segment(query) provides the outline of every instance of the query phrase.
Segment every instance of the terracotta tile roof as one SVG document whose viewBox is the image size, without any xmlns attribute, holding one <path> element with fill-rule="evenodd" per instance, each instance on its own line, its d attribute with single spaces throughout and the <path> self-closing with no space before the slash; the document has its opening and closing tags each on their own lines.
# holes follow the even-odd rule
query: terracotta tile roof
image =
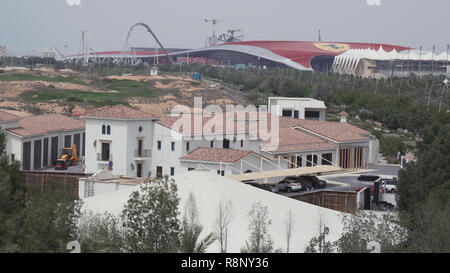
<svg viewBox="0 0 450 273">
<path fill-rule="evenodd" d="M 299 120 L 299 127 L 300 127 L 318 134 L 338 142 L 354 141 L 361 140 L 368 140 L 370 134 L 369 132 L 347 123 L 321 121 L 303 120 Z"/>
<path fill-rule="evenodd" d="M 0 122 L 14 121 L 22 119 L 21 118 L 21 117 L 11 114 L 5 111 L 0 110 Z"/>
<path fill-rule="evenodd" d="M 296 127 L 300 127 L 324 137 L 328 138 L 337 142 L 342 142 L 364 140 L 368 140 L 370 133 L 357 127 L 347 123 L 331 122 L 325 121 L 305 120 L 295 119 L 283 117 L 279 117 L 279 125 L 280 131 L 284 128 L 288 128 L 292 129 Z M 194 120 L 193 116 L 177 117 L 167 117 L 169 116 L 161 118 L 156 122 L 170 129 L 174 128 L 174 124 L 179 120 L 181 125 L 182 120 L 179 119 L 186 119 L 191 122 L 191 134 L 202 134 L 202 128 L 194 128 Z M 250 124 L 258 121 L 244 122 L 235 122 L 235 132 L 239 128 L 238 124 L 245 124 L 245 129 L 238 132 L 242 133 L 248 133 L 252 128 Z M 271 132 L 272 123 L 271 125 L 272 117 L 270 113 L 267 117 L 268 132 Z M 189 135 L 182 126 L 176 126 L 175 130 L 180 133 L 187 134 Z M 219 129 L 217 132 L 214 127 L 211 131 L 214 133 L 226 133 L 226 129 Z M 208 121 L 212 119 L 211 117 L 202 117 L 204 128 Z M 301 136 L 299 141 L 294 144 L 307 144 L 303 141 L 305 137 Z M 310 140 L 314 143 L 318 136 L 312 136 L 309 134 L 311 136 Z M 225 125 L 225 115 L 223 115 Z M 292 140 L 296 139 L 294 136 Z M 258 131 L 258 137 L 259 135 L 259 129 Z M 289 139 L 285 137 L 284 139 Z"/>
<path fill-rule="evenodd" d="M 19 128 L 8 129 L 9 132 L 25 137 L 40 135 L 46 134 L 51 132 L 66 131 L 70 131 L 85 128 L 85 121 L 81 119 L 76 119 L 72 118 L 59 114 L 49 114 L 45 115 L 25 117 L 19 121 Z"/>
<path fill-rule="evenodd" d="M 94 117 L 98 118 L 117 119 L 148 119 L 155 118 L 155 116 L 149 113 L 143 112 L 124 105 L 117 105 L 115 106 L 108 106 L 100 108 L 84 114 L 81 116 L 87 118 Z"/>
<path fill-rule="evenodd" d="M 210 148 L 200 147 L 188 154 L 179 158 L 181 160 L 203 161 L 210 162 L 215 162 L 234 163 L 248 155 L 254 152 L 247 150 L 224 149 L 220 148 Z"/>
<path fill-rule="evenodd" d="M 266 148 L 269 152 L 274 153 L 291 152 L 312 150 L 321 149 L 331 149 L 336 148 L 336 145 L 330 143 L 316 136 L 311 135 L 292 128 L 280 128 L 279 135 L 279 143 L 278 148 L 274 149 L 267 149 L 267 144 L 273 140 L 268 140 L 263 143 L 263 149 Z"/>
</svg>

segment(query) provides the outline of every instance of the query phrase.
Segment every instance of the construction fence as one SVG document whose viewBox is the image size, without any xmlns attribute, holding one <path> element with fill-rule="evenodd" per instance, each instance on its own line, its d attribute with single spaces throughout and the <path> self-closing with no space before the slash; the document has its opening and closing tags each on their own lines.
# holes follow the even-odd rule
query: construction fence
<svg viewBox="0 0 450 273">
<path fill-rule="evenodd" d="M 291 198 L 308 203 L 319 206 L 342 212 L 351 213 L 356 213 L 356 192 L 349 192 L 327 191 L 319 191 L 315 192 L 301 194 L 291 197 Z"/>
<path fill-rule="evenodd" d="M 29 192 L 33 192 L 37 191 L 44 192 L 51 190 L 50 183 L 56 183 L 62 186 L 63 190 L 68 192 L 75 198 L 73 199 L 78 199 L 78 178 L 86 176 L 83 174 L 62 173 L 40 172 L 24 172 L 25 184 Z"/>
</svg>

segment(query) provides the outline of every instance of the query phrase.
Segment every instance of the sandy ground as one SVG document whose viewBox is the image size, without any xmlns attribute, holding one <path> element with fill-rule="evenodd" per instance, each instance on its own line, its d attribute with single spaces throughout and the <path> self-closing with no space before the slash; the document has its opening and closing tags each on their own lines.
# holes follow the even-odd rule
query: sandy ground
<svg viewBox="0 0 450 273">
<path fill-rule="evenodd" d="M 161 91 L 162 95 L 159 97 L 151 98 L 129 97 L 127 102 L 131 105 L 143 111 L 151 113 L 157 116 L 169 114 L 174 106 L 181 104 L 192 106 L 194 96 L 198 96 L 203 97 L 203 105 L 216 104 L 223 107 L 230 104 L 233 104 L 233 100 L 221 93 L 210 90 L 209 85 L 204 83 L 193 80 L 187 75 L 181 75 L 135 76 L 131 75 L 115 76 L 105 77 L 108 79 L 142 81 L 153 81 L 155 87 Z M 67 107 L 51 101 L 39 103 L 27 102 L 23 102 L 18 98 L 22 93 L 33 90 L 38 90 L 47 89 L 52 86 L 56 89 L 69 90 L 78 90 L 88 92 L 119 92 L 112 90 L 103 90 L 91 86 L 73 83 L 57 82 L 35 81 L 0 81 L 0 101 L 0 107 L 9 111 L 17 115 L 29 115 L 38 110 L 47 113 L 67 113 Z M 39 74 L 53 77 L 80 74 L 69 69 L 55 71 L 52 67 L 36 67 L 32 71 L 39 71 Z M 28 67 L 8 67 L 1 69 L 10 73 L 31 73 Z M 83 113 L 88 109 L 92 109 L 92 106 L 82 106 L 75 104 L 75 108 L 73 112 Z"/>
<path fill-rule="evenodd" d="M 71 83 L 59 82 L 34 81 L 33 81 L 0 81 L 0 97 L 4 99 L 9 98 L 14 98 L 27 91 L 39 89 L 39 88 L 52 86 L 57 89 L 70 90 L 77 90 L 89 92 L 100 92 L 104 93 L 113 92 L 118 92 L 116 91 L 100 90 L 89 86 Z"/>
</svg>

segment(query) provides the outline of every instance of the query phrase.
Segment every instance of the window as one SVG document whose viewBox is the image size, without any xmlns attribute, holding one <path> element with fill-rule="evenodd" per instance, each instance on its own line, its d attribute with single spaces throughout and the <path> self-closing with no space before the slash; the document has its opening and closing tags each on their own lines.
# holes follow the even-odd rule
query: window
<svg viewBox="0 0 450 273">
<path fill-rule="evenodd" d="M 305 119 L 307 119 L 318 120 L 320 117 L 320 111 L 305 111 Z"/>
<path fill-rule="evenodd" d="M 143 127 L 141 125 L 138 129 L 139 132 L 142 132 L 143 131 Z"/>
<path fill-rule="evenodd" d="M 292 117 L 292 110 L 283 110 L 282 112 L 282 116 L 285 117 Z"/>
<path fill-rule="evenodd" d="M 139 157 L 141 157 L 143 153 L 143 141 L 142 139 L 138 139 L 137 155 Z"/>
<path fill-rule="evenodd" d="M 157 144 L 157 149 L 160 150 L 161 150 L 162 143 L 160 142 L 162 141 L 158 141 Z"/>
<path fill-rule="evenodd" d="M 110 159 L 110 143 L 102 143 L 102 150 L 101 157 L 101 161 L 109 161 Z"/>
<path fill-rule="evenodd" d="M 142 177 L 142 163 L 137 163 L 137 177 L 140 177 L 138 178 Z"/>
<path fill-rule="evenodd" d="M 195 168 L 188 168 L 188 170 L 189 172 L 195 170 Z"/>
<path fill-rule="evenodd" d="M 47 167 L 49 162 L 49 138 L 45 138 L 43 144 L 43 167 Z"/>
<path fill-rule="evenodd" d="M 241 140 L 241 144 L 240 144 L 242 148 L 244 145 L 244 140 Z"/>
<path fill-rule="evenodd" d="M 171 176 L 174 176 L 175 174 L 175 168 L 173 167 L 171 167 L 170 172 Z"/>
<path fill-rule="evenodd" d="M 314 155 L 307 155 L 307 159 L 306 166 L 310 167 L 311 166 L 316 166 L 318 161 L 318 156 L 316 155 L 312 156 Z"/>
<path fill-rule="evenodd" d="M 158 178 L 162 177 L 163 173 L 163 167 L 161 166 L 157 166 L 157 172 L 156 170 L 157 176 Z"/>
<path fill-rule="evenodd" d="M 104 124 L 102 127 L 102 134 L 105 135 L 106 133 L 106 127 Z"/>
<path fill-rule="evenodd" d="M 322 165 L 332 165 L 332 153 L 328 153 L 326 154 L 322 154 Z"/>
<path fill-rule="evenodd" d="M 67 135 L 66 137 L 65 135 L 64 143 L 64 147 L 67 148 L 71 148 L 72 146 L 72 142 L 71 135 Z"/>
<path fill-rule="evenodd" d="M 186 151 L 189 151 L 190 149 L 190 144 L 188 141 L 186 144 Z"/>
<path fill-rule="evenodd" d="M 110 135 L 111 133 L 111 128 L 108 124 L 107 129 L 107 135 Z"/>
<path fill-rule="evenodd" d="M 302 167 L 302 157 L 301 156 L 297 156 L 297 162 L 296 164 L 298 167 Z"/>
<path fill-rule="evenodd" d="M 14 162 L 15 160 L 15 154 L 11 154 L 11 162 Z"/>
<path fill-rule="evenodd" d="M 175 142 L 171 142 L 171 150 L 174 151 L 175 151 Z"/>
<path fill-rule="evenodd" d="M 221 171 L 221 176 L 225 176 L 225 171 Z"/>
<path fill-rule="evenodd" d="M 226 139 L 224 139 L 223 142 L 223 148 L 225 149 L 229 149 L 230 147 L 230 140 Z"/>
<path fill-rule="evenodd" d="M 299 112 L 300 111 L 296 110 L 294 112 L 294 117 L 295 119 L 299 119 Z"/>
<path fill-rule="evenodd" d="M 210 147 L 213 148 L 214 146 L 214 141 L 211 141 L 210 143 Z"/>
</svg>

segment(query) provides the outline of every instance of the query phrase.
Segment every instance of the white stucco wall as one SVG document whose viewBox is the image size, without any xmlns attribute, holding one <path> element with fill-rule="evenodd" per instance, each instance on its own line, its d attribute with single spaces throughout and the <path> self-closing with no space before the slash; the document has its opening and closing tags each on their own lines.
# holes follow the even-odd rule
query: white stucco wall
<svg viewBox="0 0 450 273">
<path fill-rule="evenodd" d="M 319 120 L 325 120 L 326 108 L 322 101 L 314 100 L 310 100 L 303 98 L 269 98 L 268 107 L 269 111 L 276 110 L 272 113 L 277 115 L 282 116 L 283 110 L 299 111 L 299 119 L 305 119 L 305 111 L 320 111 L 320 116 Z M 294 113 L 292 113 L 292 118 L 294 117 Z"/>
<path fill-rule="evenodd" d="M 140 158 L 136 158 L 135 153 L 138 147 L 138 138 L 143 138 L 143 150 L 151 150 L 153 142 L 153 123 L 149 120 L 119 120 L 97 119 L 88 118 L 86 122 L 86 172 L 90 173 L 94 173 L 102 169 L 108 169 L 108 161 L 97 160 L 97 154 L 101 154 L 102 150 L 102 143 L 110 143 L 110 154 L 112 155 L 113 169 L 112 174 L 117 175 L 123 175 L 133 177 L 137 175 L 137 170 L 136 159 L 143 163 L 142 176 L 147 177 L 150 170 L 150 165 L 151 157 Z M 102 134 L 102 129 L 103 125 L 112 127 L 110 135 L 106 134 Z M 142 127 L 142 131 L 139 133 L 139 127 Z"/>
</svg>

